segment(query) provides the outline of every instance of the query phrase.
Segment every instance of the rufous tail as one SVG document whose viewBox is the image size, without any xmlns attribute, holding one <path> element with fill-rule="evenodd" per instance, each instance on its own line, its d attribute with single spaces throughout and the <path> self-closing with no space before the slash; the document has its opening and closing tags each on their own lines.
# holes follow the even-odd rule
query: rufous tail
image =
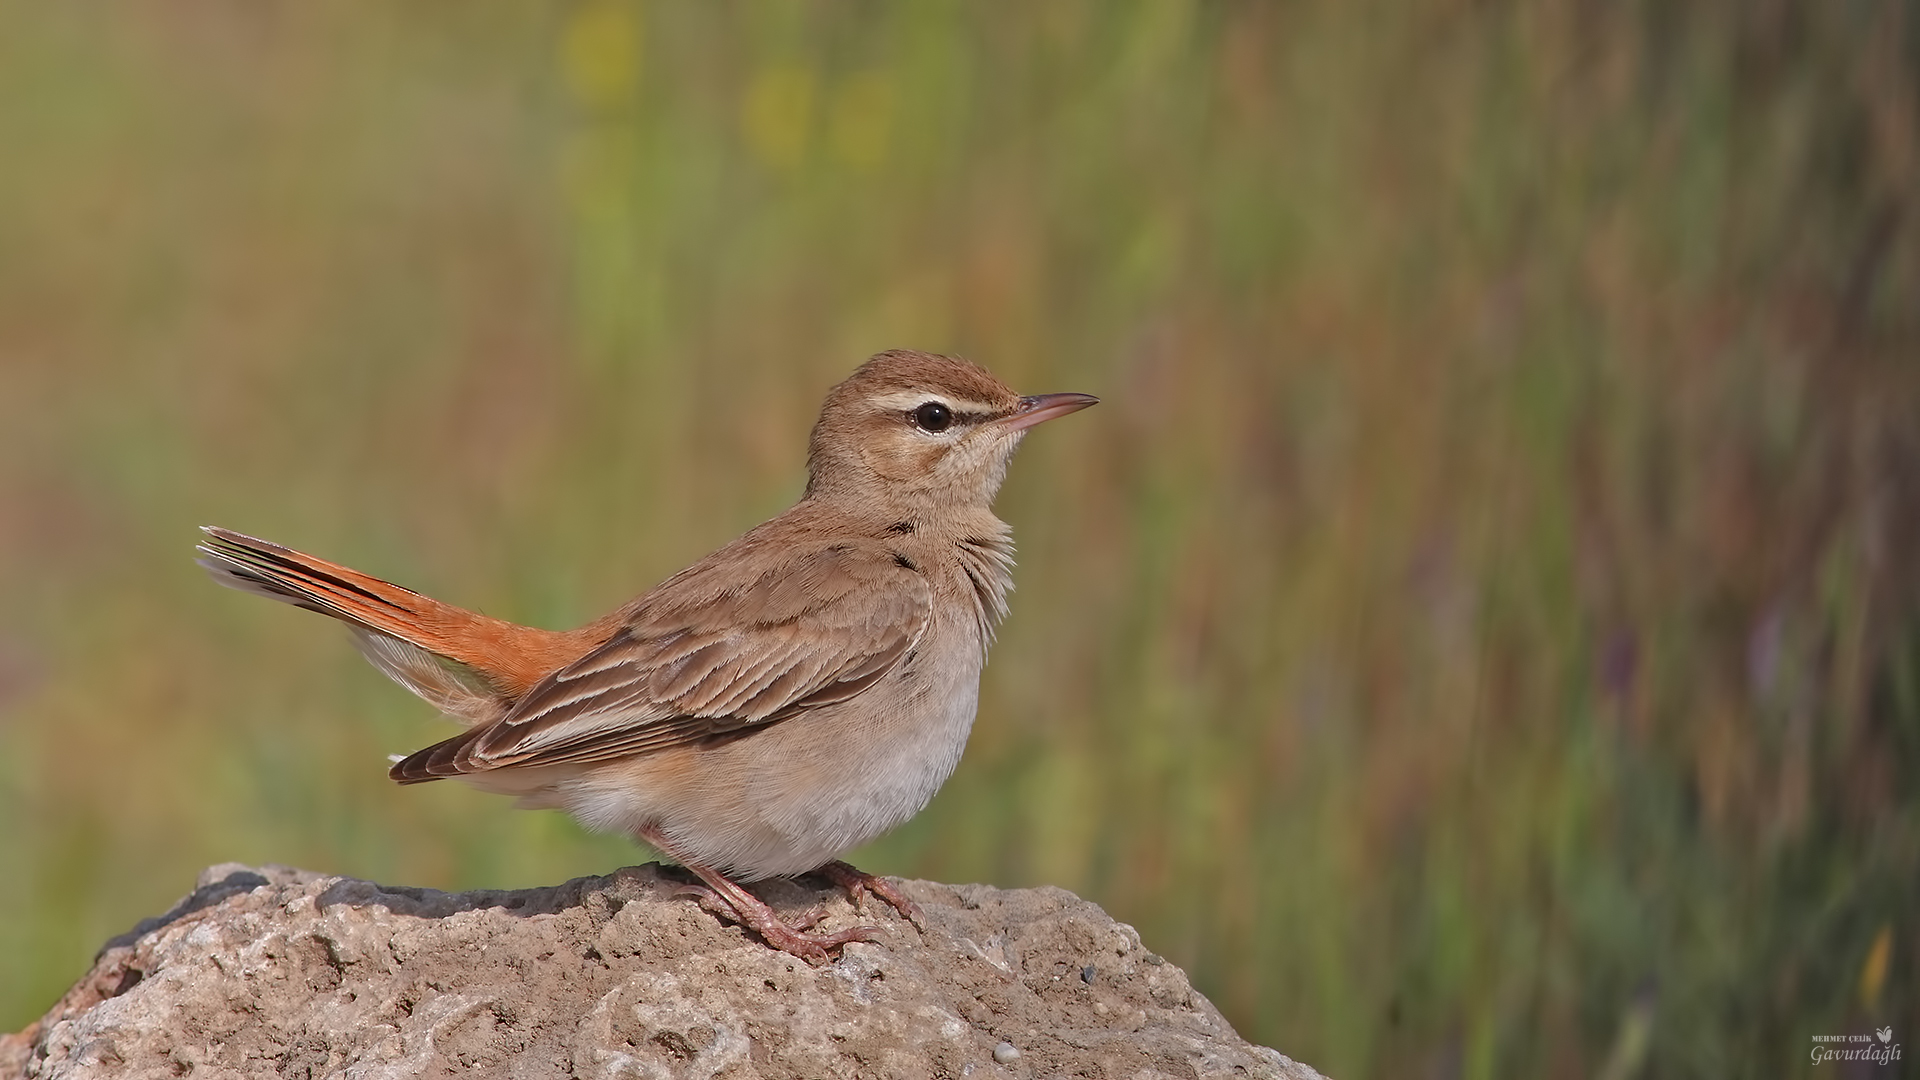
<svg viewBox="0 0 1920 1080">
<path fill-rule="evenodd" d="M 349 624 L 365 657 L 392 678 L 449 715 L 474 724 L 495 719 L 545 675 L 585 653 L 595 642 L 587 635 L 539 630 L 484 616 L 278 544 L 209 525 L 197 561 L 222 585 L 326 614 Z"/>
</svg>

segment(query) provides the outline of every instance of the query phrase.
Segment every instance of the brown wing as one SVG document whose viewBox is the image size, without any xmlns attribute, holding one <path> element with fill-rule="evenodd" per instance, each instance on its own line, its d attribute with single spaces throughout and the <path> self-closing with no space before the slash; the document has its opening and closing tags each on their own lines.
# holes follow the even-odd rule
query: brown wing
<svg viewBox="0 0 1920 1080">
<path fill-rule="evenodd" d="M 793 717 L 805 711 L 850 699 L 878 681 L 912 649 L 926 629 L 932 592 L 920 575 L 896 563 L 888 553 L 836 545 L 795 553 L 745 552 L 769 564 L 742 583 L 741 560 L 709 560 L 671 579 L 639 602 L 620 630 L 602 645 L 538 683 L 501 719 L 417 752 L 395 765 L 389 775 L 406 784 L 502 767 L 592 762 L 662 749 Z"/>
</svg>

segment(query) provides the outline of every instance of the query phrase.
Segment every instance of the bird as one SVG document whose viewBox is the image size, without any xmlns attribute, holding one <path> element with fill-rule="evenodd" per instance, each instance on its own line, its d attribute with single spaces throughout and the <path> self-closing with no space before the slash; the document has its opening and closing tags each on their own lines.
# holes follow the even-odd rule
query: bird
<svg viewBox="0 0 1920 1080">
<path fill-rule="evenodd" d="M 918 814 L 957 767 L 975 718 L 987 650 L 1007 609 L 1014 555 L 1010 529 L 991 509 L 1014 451 L 1032 427 L 1098 403 L 1083 392 L 1020 396 L 985 368 L 965 359 L 908 349 L 876 354 L 828 391 L 808 443 L 806 487 L 796 504 L 602 617 L 567 632 L 527 627 L 454 606 L 288 547 L 209 525 L 196 560 L 221 584 L 341 620 L 371 664 L 466 729 L 393 762 L 388 776 L 403 785 L 450 778 L 517 799 L 520 807 L 563 809 L 588 829 L 626 834 L 679 864 L 704 884 L 687 886 L 703 906 L 750 929 L 772 947 L 817 964 L 851 941 L 878 941 L 878 925 L 820 933 L 817 910 L 786 920 L 744 885 L 819 871 L 859 903 L 871 893 L 919 927 L 922 913 L 897 887 L 838 858 Z"/>
</svg>

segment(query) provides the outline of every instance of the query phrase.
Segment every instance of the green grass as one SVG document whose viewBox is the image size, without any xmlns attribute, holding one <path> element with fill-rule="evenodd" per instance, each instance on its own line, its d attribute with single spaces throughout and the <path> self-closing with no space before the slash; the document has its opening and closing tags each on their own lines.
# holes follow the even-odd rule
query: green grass
<svg viewBox="0 0 1920 1080">
<path fill-rule="evenodd" d="M 631 846 L 451 785 L 399 790 L 381 764 L 448 731 L 315 618 L 214 589 L 190 563 L 194 526 L 211 521 L 274 538 L 489 613 L 549 626 L 583 622 L 790 501 L 819 394 L 870 352 L 899 345 L 970 354 L 1027 391 L 1092 391 L 1105 403 L 1028 441 L 1001 500 L 1023 560 L 966 762 L 926 814 L 855 857 L 879 872 L 1075 889 L 1137 926 L 1249 1035 L 1337 1075 L 1782 1075 L 1804 1070 L 1812 1034 L 1919 1030 L 1920 496 L 1920 19 L 1900 3 L 1627 5 L 1422 3 L 654 4 L 596 0 L 572 6 L 0 5 L 0 776 L 0 1030 L 38 1016 L 109 936 L 168 906 L 211 861 L 271 861 L 441 888 L 542 884 L 631 862 Z"/>
</svg>

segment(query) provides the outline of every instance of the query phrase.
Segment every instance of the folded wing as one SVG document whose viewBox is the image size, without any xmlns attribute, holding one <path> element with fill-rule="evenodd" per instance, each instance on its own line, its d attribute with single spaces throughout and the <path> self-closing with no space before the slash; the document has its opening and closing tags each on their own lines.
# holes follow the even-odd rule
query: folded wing
<svg viewBox="0 0 1920 1080">
<path fill-rule="evenodd" d="M 539 682 L 502 718 L 417 752 L 394 765 L 389 775 L 405 784 L 511 766 L 597 762 L 738 733 L 851 699 L 875 684 L 904 659 L 924 634 L 932 603 L 926 580 L 883 552 L 837 545 L 778 555 L 761 574 L 741 578 L 737 561 L 730 572 L 707 562 L 688 569 L 639 601 L 622 626 L 607 642 Z"/>
</svg>

